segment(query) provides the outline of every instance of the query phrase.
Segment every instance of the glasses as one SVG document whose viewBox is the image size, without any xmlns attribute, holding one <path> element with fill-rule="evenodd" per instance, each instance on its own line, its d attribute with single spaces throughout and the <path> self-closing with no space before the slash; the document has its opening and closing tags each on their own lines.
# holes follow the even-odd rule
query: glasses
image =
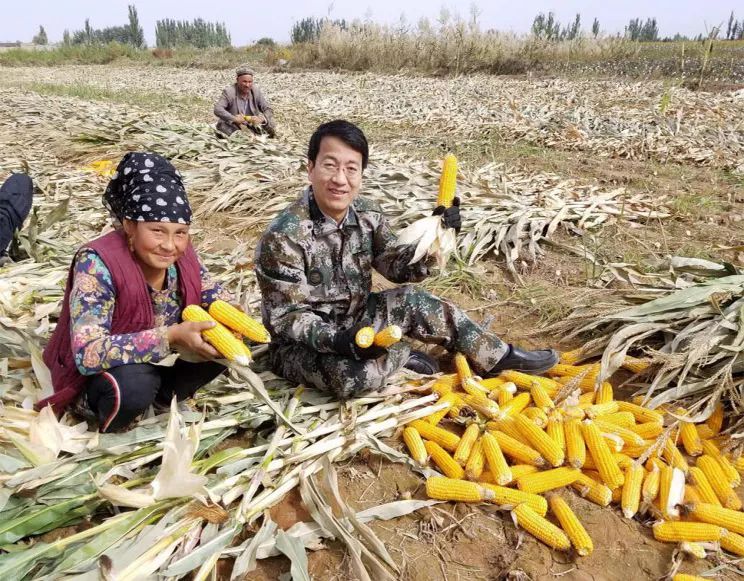
<svg viewBox="0 0 744 581">
<path fill-rule="evenodd" d="M 345 167 L 336 165 L 335 164 L 325 163 L 316 167 L 324 177 L 334 177 L 338 175 L 339 170 L 341 170 L 348 181 L 354 181 L 360 179 L 361 175 L 361 171 L 358 167 L 352 166 Z"/>
</svg>

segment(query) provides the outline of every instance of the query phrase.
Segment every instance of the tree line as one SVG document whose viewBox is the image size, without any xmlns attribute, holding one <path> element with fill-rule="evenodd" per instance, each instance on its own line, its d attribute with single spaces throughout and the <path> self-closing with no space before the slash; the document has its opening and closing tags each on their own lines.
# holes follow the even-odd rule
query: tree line
<svg viewBox="0 0 744 581">
<path fill-rule="evenodd" d="M 231 38 L 224 23 L 206 21 L 200 18 L 191 21 L 168 19 L 156 20 L 156 47 L 161 48 L 172 48 L 186 46 L 201 48 L 231 46 Z M 139 22 L 136 6 L 128 5 L 128 24 L 97 29 L 93 28 L 87 18 L 83 28 L 72 32 L 64 30 L 63 41 L 64 45 L 103 44 L 113 41 L 139 48 L 146 47 L 143 30 Z M 700 34 L 693 39 L 676 33 L 673 37 L 660 38 L 657 18 L 632 18 L 624 28 L 623 37 L 631 41 L 646 42 L 662 40 L 698 40 L 709 39 L 744 40 L 744 18 L 738 20 L 732 10 L 724 33 L 723 24 L 704 34 Z M 530 34 L 536 38 L 552 41 L 574 40 L 582 36 L 582 16 L 577 13 L 573 21 L 566 24 L 559 23 L 553 12 L 541 13 L 534 17 Z M 292 44 L 317 42 L 325 25 L 333 25 L 345 31 L 350 27 L 346 20 L 306 17 L 293 24 L 289 34 Z M 39 31 L 32 39 L 33 44 L 44 45 L 49 41 L 44 27 L 40 26 Z M 589 33 L 596 39 L 601 33 L 599 19 L 594 17 Z M 273 39 L 263 37 L 258 44 L 273 45 Z"/>
</svg>

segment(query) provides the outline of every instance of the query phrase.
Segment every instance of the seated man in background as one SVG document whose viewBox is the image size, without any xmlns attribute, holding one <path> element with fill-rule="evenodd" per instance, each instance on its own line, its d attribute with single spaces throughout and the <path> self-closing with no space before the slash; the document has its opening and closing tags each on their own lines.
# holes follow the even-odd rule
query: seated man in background
<svg viewBox="0 0 744 581">
<path fill-rule="evenodd" d="M 389 376 L 403 367 L 427 374 L 438 371 L 437 361 L 420 352 L 412 352 L 408 343 L 399 342 L 386 349 L 374 345 L 362 349 L 354 343 L 358 329 L 371 325 L 378 331 L 389 325 L 399 325 L 405 336 L 464 354 L 479 374 L 486 377 L 510 368 L 540 374 L 558 362 L 557 353 L 552 350 L 524 351 L 503 342 L 499 337 L 473 321 L 458 307 L 410 284 L 381 292 L 371 292 L 371 268 L 395 283 L 418 282 L 428 277 L 431 261 L 424 258 L 410 265 L 416 245 L 399 246 L 379 205 L 359 194 L 368 160 L 368 143 L 361 129 L 347 121 L 337 120 L 322 124 L 310 138 L 308 153 L 308 177 L 311 184 L 297 200 L 275 218 L 261 238 L 256 250 L 256 272 L 262 296 L 262 317 L 273 338 L 269 351 L 273 371 L 289 380 L 332 392 L 342 400 L 385 387 Z M 461 224 L 458 206 L 436 208 L 446 227 L 458 230 Z"/>
<path fill-rule="evenodd" d="M 0 187 L 0 267 L 10 261 L 7 250 L 14 237 L 14 233 L 21 228 L 31 209 L 33 193 L 33 183 L 30 177 L 24 174 L 12 173 Z"/>
<path fill-rule="evenodd" d="M 214 106 L 214 113 L 220 120 L 217 124 L 216 129 L 219 133 L 228 136 L 242 128 L 246 128 L 256 133 L 266 132 L 271 137 L 275 137 L 275 128 L 272 109 L 260 89 L 254 85 L 254 70 L 242 64 L 236 71 L 236 83 L 224 89 L 220 98 Z"/>
</svg>

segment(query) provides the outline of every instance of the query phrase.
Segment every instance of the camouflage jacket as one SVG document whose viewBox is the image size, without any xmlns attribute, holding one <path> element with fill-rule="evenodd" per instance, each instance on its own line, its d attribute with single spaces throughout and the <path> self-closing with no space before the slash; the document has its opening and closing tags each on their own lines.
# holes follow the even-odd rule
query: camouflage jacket
<svg viewBox="0 0 744 581">
<path fill-rule="evenodd" d="M 354 200 L 341 227 L 321 212 L 308 187 L 296 201 L 275 218 L 261 238 L 256 250 L 256 273 L 262 296 L 262 314 L 264 322 L 277 343 L 300 342 L 319 352 L 332 352 L 332 341 L 337 330 L 347 328 L 360 318 L 366 306 L 371 290 L 371 269 L 376 269 L 381 275 L 394 282 L 417 282 L 429 275 L 429 264 L 425 259 L 408 266 L 414 251 L 414 246 L 396 247 L 396 236 L 390 228 L 378 204 L 361 196 Z"/>
</svg>

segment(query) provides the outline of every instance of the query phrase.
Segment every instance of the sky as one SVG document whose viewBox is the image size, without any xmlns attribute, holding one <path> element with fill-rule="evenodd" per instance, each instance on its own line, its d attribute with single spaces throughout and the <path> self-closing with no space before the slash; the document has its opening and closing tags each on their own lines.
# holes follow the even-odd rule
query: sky
<svg viewBox="0 0 744 581">
<path fill-rule="evenodd" d="M 731 11 L 740 6 L 738 18 L 744 18 L 744 7 L 739 0 L 618 0 L 610 1 L 566 0 L 547 2 L 528 0 L 458 0 L 439 3 L 429 0 L 334 0 L 271 0 L 267 2 L 237 1 L 216 4 L 191 0 L 46 0 L 0 0 L 0 41 L 16 41 L 29 42 L 42 24 L 45 28 L 50 42 L 60 42 L 64 30 L 82 29 L 86 16 L 94 28 L 125 24 L 127 20 L 127 4 L 135 4 L 148 44 L 154 45 L 155 21 L 165 18 L 188 20 L 196 18 L 225 22 L 235 46 L 248 45 L 263 37 L 270 37 L 279 42 L 288 42 L 292 23 L 309 16 L 351 20 L 368 18 L 379 23 L 397 24 L 403 14 L 409 23 L 415 24 L 423 16 L 435 22 L 443 7 L 466 18 L 474 5 L 478 8 L 480 28 L 525 33 L 529 31 L 534 15 L 553 11 L 561 23 L 571 22 L 577 12 L 581 14 L 583 30 L 589 30 L 594 17 L 599 18 L 601 30 L 610 34 L 621 32 L 631 18 L 657 17 L 660 36 L 673 36 L 676 32 L 692 37 L 722 23 L 725 29 Z"/>
</svg>

